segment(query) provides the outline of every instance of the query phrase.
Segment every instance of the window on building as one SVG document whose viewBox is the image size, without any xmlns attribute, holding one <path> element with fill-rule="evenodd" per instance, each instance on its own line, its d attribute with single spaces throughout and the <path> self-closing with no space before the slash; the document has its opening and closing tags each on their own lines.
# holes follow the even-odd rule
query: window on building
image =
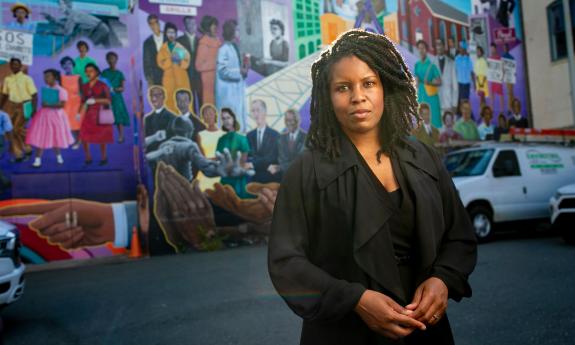
<svg viewBox="0 0 575 345">
<path fill-rule="evenodd" d="M 402 36 L 404 41 L 409 42 L 408 31 L 407 23 L 404 21 L 402 21 L 402 29 L 401 27 L 402 32 Z"/>
<path fill-rule="evenodd" d="M 567 57 L 567 50 L 566 27 L 565 19 L 563 11 L 563 5 L 561 0 L 555 1 L 547 7 L 548 28 L 549 30 L 551 55 L 552 61 L 555 61 Z M 575 0 L 570 0 L 570 8 L 572 24 L 571 29 L 575 37 L 575 26 L 574 22 L 575 10 Z"/>
<path fill-rule="evenodd" d="M 465 28 L 465 27 L 462 26 L 461 29 L 461 41 L 468 41 L 467 36 L 467 32 Z"/>
<path fill-rule="evenodd" d="M 440 39 L 444 42 L 446 42 L 447 33 L 446 32 L 446 25 L 444 20 L 440 20 L 440 28 L 439 35 Z"/>
<path fill-rule="evenodd" d="M 451 23 L 451 28 L 450 33 L 451 39 L 452 37 L 454 41 L 457 41 L 457 29 L 455 23 Z"/>
<path fill-rule="evenodd" d="M 298 54 L 300 59 L 304 58 L 306 55 L 306 49 L 304 44 L 301 44 L 299 47 L 299 54 Z"/>
<path fill-rule="evenodd" d="M 315 52 L 316 48 L 315 50 L 315 46 L 314 42 L 309 42 L 308 45 L 308 50 L 310 54 L 314 52 Z"/>
<path fill-rule="evenodd" d="M 405 15 L 406 13 L 406 0 L 400 0 L 400 14 Z"/>
</svg>

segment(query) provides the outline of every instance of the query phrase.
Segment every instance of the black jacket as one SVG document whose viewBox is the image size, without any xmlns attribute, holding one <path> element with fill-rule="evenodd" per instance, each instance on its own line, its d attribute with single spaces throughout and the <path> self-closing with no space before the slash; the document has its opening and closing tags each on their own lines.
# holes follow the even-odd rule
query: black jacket
<svg viewBox="0 0 575 345">
<path fill-rule="evenodd" d="M 166 140 L 170 139 L 170 133 L 169 129 L 172 123 L 177 117 L 172 113 L 164 107 L 161 112 L 158 113 L 154 110 L 144 116 L 144 132 L 146 137 L 153 135 L 158 131 L 162 130 L 166 130 Z M 157 150 L 157 149 L 161 143 L 157 142 L 146 146 L 145 149 L 146 153 Z"/>
<path fill-rule="evenodd" d="M 380 203 L 365 174 L 358 173 L 360 164 L 353 144 L 345 136 L 341 141 L 341 156 L 333 161 L 316 151 L 305 151 L 293 163 L 285 175 L 276 201 L 269 244 L 268 263 L 270 276 L 275 287 L 293 311 L 304 319 L 301 344 L 396 344 L 390 340 L 371 331 L 353 310 L 366 288 L 382 292 L 405 306 L 413 297 L 404 295 L 394 254 L 388 223 L 391 214 L 389 210 L 376 208 Z M 414 245 L 418 257 L 416 274 L 417 285 L 433 275 L 441 279 L 447 284 L 450 298 L 457 300 L 471 296 L 471 289 L 467 280 L 476 263 L 476 241 L 472 225 L 448 173 L 436 153 L 420 142 L 404 140 L 395 150 L 407 183 L 412 191 L 416 215 L 415 230 L 417 241 Z M 423 343 L 450 344 L 454 340 L 446 317 L 435 326 L 428 329 L 429 338 Z"/>
<path fill-rule="evenodd" d="M 185 32 L 183 35 L 177 38 L 177 42 L 183 45 L 186 50 L 190 53 L 190 63 L 188 69 L 188 73 L 189 79 L 192 85 L 200 79 L 200 74 L 196 71 L 195 67 L 195 63 L 198 46 L 199 38 L 196 33 L 194 41 L 194 46 L 191 45 L 189 38 Z"/>
<path fill-rule="evenodd" d="M 153 35 L 151 35 L 143 42 L 143 62 L 144 74 L 149 86 L 154 85 L 162 85 L 163 71 L 157 64 L 157 57 L 158 51 L 156 47 Z"/>
<path fill-rule="evenodd" d="M 257 140 L 257 128 L 247 133 L 247 136 L 251 151 L 250 152 L 248 158 L 254 164 L 255 174 L 252 178 L 252 181 L 262 183 L 279 182 L 280 178 L 278 176 L 270 174 L 267 170 L 270 164 L 278 164 L 278 143 L 279 133 L 275 130 L 267 126 L 266 125 L 262 140 L 262 145 L 258 149 Z"/>
</svg>

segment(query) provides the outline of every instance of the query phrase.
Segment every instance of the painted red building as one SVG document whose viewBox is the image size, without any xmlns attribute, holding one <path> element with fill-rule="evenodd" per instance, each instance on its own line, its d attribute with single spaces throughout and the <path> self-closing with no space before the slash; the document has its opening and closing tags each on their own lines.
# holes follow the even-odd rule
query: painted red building
<svg viewBox="0 0 575 345">
<path fill-rule="evenodd" d="M 428 43 L 432 52 L 434 39 L 441 38 L 445 43 L 448 38 L 453 38 L 455 42 L 467 41 L 469 37 L 469 20 L 468 15 L 447 4 L 440 0 L 398 0 L 398 20 L 400 40 L 401 44 L 407 47 L 414 46 L 419 39 L 422 39 Z"/>
</svg>

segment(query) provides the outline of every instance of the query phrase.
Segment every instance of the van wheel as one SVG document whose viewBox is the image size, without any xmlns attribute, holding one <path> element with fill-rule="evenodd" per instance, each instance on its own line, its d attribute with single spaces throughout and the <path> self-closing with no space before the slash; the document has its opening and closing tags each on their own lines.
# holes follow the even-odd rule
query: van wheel
<svg viewBox="0 0 575 345">
<path fill-rule="evenodd" d="M 479 242 L 486 242 L 491 239 L 493 232 L 493 228 L 494 226 L 492 218 L 492 213 L 487 207 L 479 205 L 475 205 L 469 209 L 469 215 L 472 223 L 474 227 L 476 236 Z"/>
</svg>

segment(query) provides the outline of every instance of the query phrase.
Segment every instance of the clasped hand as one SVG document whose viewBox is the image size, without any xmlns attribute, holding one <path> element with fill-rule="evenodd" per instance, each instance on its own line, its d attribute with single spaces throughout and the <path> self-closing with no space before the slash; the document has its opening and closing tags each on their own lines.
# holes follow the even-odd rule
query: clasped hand
<svg viewBox="0 0 575 345">
<path fill-rule="evenodd" d="M 435 277 L 431 277 L 423 282 L 417 289 L 411 303 L 403 307 L 387 296 L 374 290 L 366 290 L 355 308 L 355 310 L 367 325 L 370 329 L 391 339 L 398 339 L 407 336 L 417 329 L 425 331 L 428 325 L 433 325 L 437 323 L 445 313 L 447 308 L 448 292 L 447 287 L 443 281 Z"/>
</svg>

